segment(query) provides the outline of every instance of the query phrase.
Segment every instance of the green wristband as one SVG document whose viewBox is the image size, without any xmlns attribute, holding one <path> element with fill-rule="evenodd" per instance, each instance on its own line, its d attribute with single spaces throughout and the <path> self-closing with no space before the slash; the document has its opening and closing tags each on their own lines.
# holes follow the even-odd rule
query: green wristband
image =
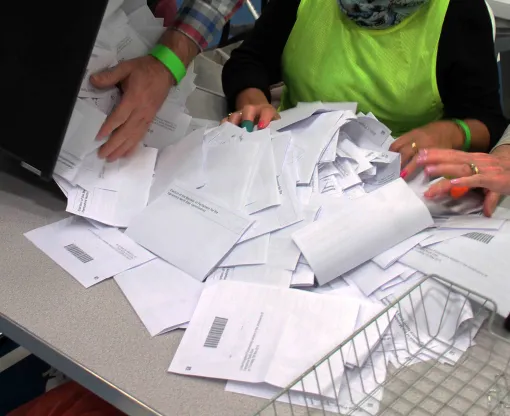
<svg viewBox="0 0 510 416">
<path fill-rule="evenodd" d="M 160 61 L 169 70 L 176 80 L 177 84 L 179 84 L 186 74 L 186 68 L 184 64 L 174 52 L 164 45 L 158 44 L 150 51 L 150 55 L 154 57 Z"/>
<path fill-rule="evenodd" d="M 454 122 L 463 130 L 464 134 L 464 143 L 462 147 L 462 150 L 466 152 L 470 150 L 471 146 L 471 140 L 472 138 L 471 131 L 468 125 L 464 121 L 457 119 L 453 119 L 452 121 Z"/>
</svg>

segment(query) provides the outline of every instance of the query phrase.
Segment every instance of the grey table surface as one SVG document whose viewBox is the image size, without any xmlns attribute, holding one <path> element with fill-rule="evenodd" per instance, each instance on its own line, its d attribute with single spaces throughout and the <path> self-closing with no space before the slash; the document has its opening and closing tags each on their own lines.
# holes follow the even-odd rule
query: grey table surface
<svg viewBox="0 0 510 416">
<path fill-rule="evenodd" d="M 224 382 L 175 375 L 166 372 L 184 331 L 176 331 L 152 339 L 113 280 L 106 281 L 89 289 L 83 287 L 68 274 L 27 240 L 22 233 L 66 217 L 65 202 L 59 195 L 42 188 L 36 180 L 5 172 L 0 157 L 0 330 L 19 343 L 129 414 L 196 415 L 219 416 L 255 414 L 265 401 L 245 396 L 224 392 Z"/>
</svg>

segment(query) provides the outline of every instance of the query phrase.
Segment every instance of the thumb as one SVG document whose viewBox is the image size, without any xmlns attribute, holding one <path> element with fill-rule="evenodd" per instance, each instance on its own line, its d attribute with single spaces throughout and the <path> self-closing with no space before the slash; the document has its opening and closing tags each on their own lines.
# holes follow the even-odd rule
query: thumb
<svg viewBox="0 0 510 416">
<path fill-rule="evenodd" d="M 491 217 L 496 208 L 500 198 L 500 194 L 492 191 L 488 191 L 486 194 L 484 202 L 483 211 L 485 216 L 490 217 Z"/>
<path fill-rule="evenodd" d="M 130 75 L 132 68 L 129 61 L 125 61 L 127 62 L 122 62 L 114 67 L 105 70 L 92 75 L 90 78 L 91 84 L 97 88 L 103 89 L 111 88 L 122 81 Z"/>
</svg>

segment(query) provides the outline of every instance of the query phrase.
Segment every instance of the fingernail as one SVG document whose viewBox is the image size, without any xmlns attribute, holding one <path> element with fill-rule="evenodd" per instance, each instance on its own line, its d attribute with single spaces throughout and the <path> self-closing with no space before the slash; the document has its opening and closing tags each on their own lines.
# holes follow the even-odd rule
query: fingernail
<svg viewBox="0 0 510 416">
<path fill-rule="evenodd" d="M 431 166 L 427 166 L 424 170 L 426 174 L 430 176 L 430 175 L 435 173 L 437 169 L 436 168 L 436 167 Z"/>
<path fill-rule="evenodd" d="M 248 131 L 246 132 L 253 132 L 254 124 L 253 122 L 248 120 L 244 120 L 239 127 L 244 128 Z"/>
<path fill-rule="evenodd" d="M 405 169 L 401 171 L 400 176 L 402 179 L 406 179 L 404 178 L 408 175 L 408 171 Z"/>
<path fill-rule="evenodd" d="M 460 183 L 460 179 L 458 178 L 454 178 L 456 179 L 452 179 L 450 182 L 452 185 L 456 185 Z"/>
<path fill-rule="evenodd" d="M 428 150 L 426 149 L 420 149 L 418 153 L 420 155 L 418 156 L 425 157 L 426 157 L 428 153 Z"/>
<path fill-rule="evenodd" d="M 428 199 L 432 199 L 433 197 L 433 193 L 429 191 L 427 191 L 424 193 L 424 197 Z"/>
<path fill-rule="evenodd" d="M 264 129 L 266 126 L 267 125 L 263 122 L 259 122 L 257 126 L 259 130 L 260 129 Z"/>
</svg>

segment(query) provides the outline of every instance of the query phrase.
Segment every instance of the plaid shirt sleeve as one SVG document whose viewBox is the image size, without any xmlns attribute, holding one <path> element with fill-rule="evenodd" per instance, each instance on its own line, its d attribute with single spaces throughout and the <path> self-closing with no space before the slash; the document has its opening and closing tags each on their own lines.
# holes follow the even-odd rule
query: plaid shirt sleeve
<svg viewBox="0 0 510 416">
<path fill-rule="evenodd" d="M 242 5 L 244 0 L 184 0 L 172 28 L 186 35 L 194 41 L 201 50 L 205 49 L 212 40 L 215 34 L 221 30 L 225 24 Z"/>
</svg>

